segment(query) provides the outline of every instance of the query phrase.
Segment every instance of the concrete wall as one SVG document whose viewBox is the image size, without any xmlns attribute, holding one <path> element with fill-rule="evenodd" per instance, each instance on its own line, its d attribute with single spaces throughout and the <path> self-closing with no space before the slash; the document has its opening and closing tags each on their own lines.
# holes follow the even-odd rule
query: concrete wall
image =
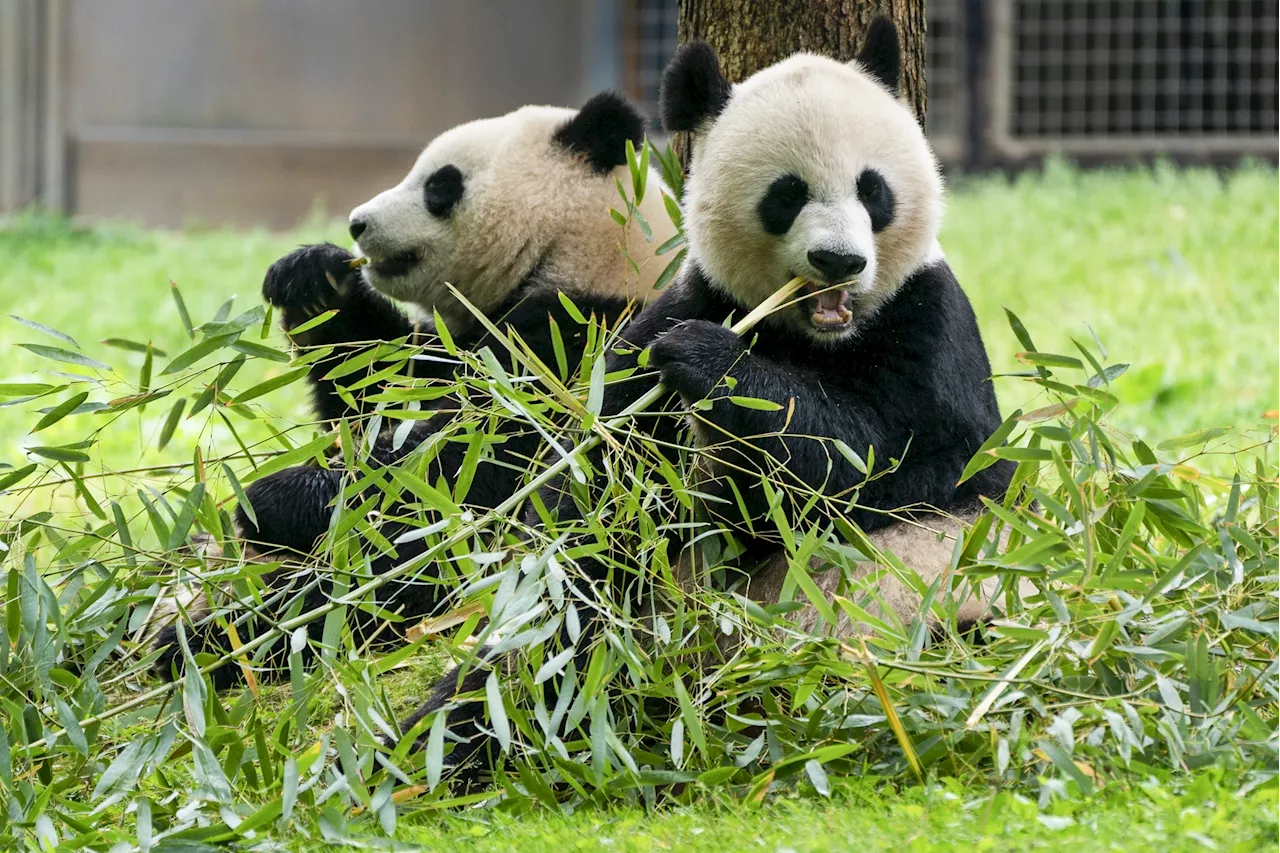
<svg viewBox="0 0 1280 853">
<path fill-rule="evenodd" d="M 436 133 L 465 120 L 504 112 L 526 103 L 579 104 L 601 80 L 597 3 L 590 0 L 103 0 L 45 0 L 60 12 L 42 25 L 54 33 L 27 33 L 30 43 L 51 38 L 60 52 L 53 63 L 62 79 L 47 101 L 60 119 L 51 146 L 65 155 L 65 178 L 51 193 L 74 213 L 89 217 L 124 217 L 150 224 L 227 223 L 289 227 L 320 205 L 329 215 L 344 215 L 349 208 L 399 180 L 420 148 Z"/>
</svg>

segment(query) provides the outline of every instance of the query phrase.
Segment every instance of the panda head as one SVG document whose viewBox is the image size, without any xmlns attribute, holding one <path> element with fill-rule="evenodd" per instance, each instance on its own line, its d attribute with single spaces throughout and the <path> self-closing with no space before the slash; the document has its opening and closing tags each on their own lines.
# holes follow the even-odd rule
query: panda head
<svg viewBox="0 0 1280 853">
<path fill-rule="evenodd" d="M 869 28 L 867 44 L 857 60 L 848 64 L 809 54 L 797 54 L 732 86 L 721 73 L 715 52 L 703 42 L 682 46 L 663 75 L 660 110 L 666 130 L 691 133 L 692 158 L 685 196 L 685 226 L 692 260 L 715 286 L 748 309 L 754 307 L 794 276 L 806 278 L 809 295 L 774 318 L 818 341 L 836 342 L 855 331 L 917 268 L 940 255 L 936 240 L 942 209 L 942 184 L 935 158 L 912 112 L 898 99 L 899 51 L 896 28 L 880 17 Z"/>
<path fill-rule="evenodd" d="M 450 293 L 446 283 L 454 286 L 483 313 L 492 315 L 531 275 L 539 282 L 644 301 L 664 265 L 634 226 L 625 234 L 609 214 L 610 208 L 623 208 L 614 177 L 631 186 L 624 158 L 628 138 L 640 150 L 644 121 L 633 105 L 608 91 L 592 98 L 580 111 L 531 105 L 499 117 L 474 121 L 444 132 L 425 148 L 404 181 L 351 211 L 350 230 L 359 252 L 370 260 L 362 269 L 370 285 L 389 296 L 439 313 L 451 328 L 467 327 L 474 318 Z M 642 212 L 654 229 L 652 248 L 674 233 L 660 201 L 660 181 L 651 173 Z M 620 246 L 625 241 L 627 254 L 639 264 L 639 273 L 627 263 Z"/>
</svg>

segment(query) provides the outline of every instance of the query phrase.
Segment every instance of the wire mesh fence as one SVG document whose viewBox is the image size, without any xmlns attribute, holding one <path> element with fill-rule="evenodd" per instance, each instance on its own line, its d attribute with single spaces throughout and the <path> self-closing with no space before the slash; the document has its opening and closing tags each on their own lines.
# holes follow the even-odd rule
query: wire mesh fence
<svg viewBox="0 0 1280 853">
<path fill-rule="evenodd" d="M 1050 150 L 1085 153 L 1180 152 L 1275 152 L 1277 133 L 1277 3 L 1260 0 L 1111 0 L 1008 0 L 994 6 L 992 91 L 997 123 L 992 133 L 997 147 L 1012 155 Z"/>
<path fill-rule="evenodd" d="M 943 162 L 991 165 L 1057 151 L 1100 159 L 1123 159 L 1138 154 L 1275 155 L 1277 146 L 1277 22 L 1279 5 L 1273 0 L 992 0 L 929 0 L 927 7 L 928 131 Z M 632 0 L 626 26 L 629 89 L 652 111 L 657 101 L 661 70 L 677 46 L 677 0 Z"/>
</svg>

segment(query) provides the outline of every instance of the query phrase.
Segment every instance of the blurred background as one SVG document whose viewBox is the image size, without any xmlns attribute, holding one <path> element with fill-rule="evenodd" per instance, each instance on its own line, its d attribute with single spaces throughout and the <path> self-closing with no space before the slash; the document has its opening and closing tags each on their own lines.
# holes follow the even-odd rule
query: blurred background
<svg viewBox="0 0 1280 853">
<path fill-rule="evenodd" d="M 150 225 L 222 224 L 290 228 L 311 216 L 337 216 L 400 179 L 430 137 L 454 124 L 532 103 L 577 105 L 596 90 L 616 86 L 653 109 L 662 68 L 677 44 L 674 0 L 0 0 L 0 215 L 35 205 L 92 219 L 123 218 Z M 1023 167 L 1056 152 L 1088 165 L 1151 158 L 1220 163 L 1277 156 L 1277 5 L 1273 0 L 929 0 L 928 131 L 945 165 L 970 171 Z"/>
</svg>

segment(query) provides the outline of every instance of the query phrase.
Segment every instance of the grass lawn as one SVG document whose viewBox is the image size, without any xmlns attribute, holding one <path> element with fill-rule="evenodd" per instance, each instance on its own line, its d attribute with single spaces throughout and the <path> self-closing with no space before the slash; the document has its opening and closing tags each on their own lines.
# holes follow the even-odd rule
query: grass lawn
<svg viewBox="0 0 1280 853">
<path fill-rule="evenodd" d="M 407 827 L 400 837 L 429 849 L 493 853 L 504 851 L 616 851 L 620 853 L 694 849 L 708 853 L 737 853 L 755 850 L 771 853 L 836 853 L 840 851 L 935 851 L 953 853 L 1059 850 L 1098 851 L 1259 851 L 1276 848 L 1277 822 L 1274 790 L 1257 791 L 1240 798 L 1214 774 L 1205 774 L 1177 793 L 1155 782 L 1123 790 L 1110 790 L 1085 803 L 1058 804 L 1042 812 L 1033 801 L 1008 792 L 977 791 L 945 786 L 897 791 L 855 781 L 834 792 L 829 802 L 800 797 L 778 801 L 758 811 L 744 811 L 740 805 L 673 810 L 650 816 L 639 809 L 578 814 L 570 818 L 541 814 L 517 818 L 486 813 L 446 819 L 426 829 Z"/>
<path fill-rule="evenodd" d="M 1003 308 L 1018 314 L 1041 351 L 1078 355 L 1070 340 L 1098 337 L 1114 361 L 1133 365 L 1113 389 L 1123 402 L 1113 422 L 1141 436 L 1163 439 L 1209 427 L 1252 428 L 1278 405 L 1277 317 L 1280 313 L 1276 169 L 1255 165 L 1228 172 L 1165 169 L 1086 172 L 1051 163 L 1043 174 L 955 181 L 942 245 L 977 310 L 996 374 L 1024 371 Z M 1010 791 L 989 791 L 975 772 L 969 788 L 945 781 L 906 790 L 871 780 L 834 780 L 831 799 L 781 792 L 759 810 L 712 802 L 649 814 L 640 809 L 582 810 L 571 816 L 484 811 L 438 816 L 428 810 L 402 816 L 396 839 L 434 850 L 753 850 L 776 851 L 899 850 L 1273 850 L 1277 829 L 1275 780 L 1239 797 L 1241 777 L 1212 767 L 1193 776 L 1139 784 L 1117 780 L 1094 795 L 1038 805 Z M 168 284 L 175 281 L 196 324 L 209 319 L 232 296 L 232 315 L 258 305 L 262 276 L 269 263 L 300 243 L 345 237 L 342 223 L 312 223 L 286 235 L 221 231 L 151 232 L 120 225 L 80 230 L 60 220 L 26 216 L 0 227 L 0 290 L 8 312 L 74 336 L 88 356 L 110 363 L 134 380 L 144 357 L 96 343 L 110 337 L 149 342 L 168 353 L 155 368 L 190 345 Z M 182 422 L 166 450 L 155 449 L 169 407 L 162 402 L 120 416 L 129 419 L 104 433 L 95 462 L 107 471 L 190 460 L 197 442 L 209 456 L 234 450 L 232 435 L 210 411 Z M 85 437 L 94 414 L 76 414 L 33 436 L 30 406 L 6 408 L 0 397 L 0 463 L 24 465 L 23 445 L 52 445 Z M 84 374 L 84 368 L 55 365 L 16 345 L 58 342 L 16 321 L 0 318 L 0 382 L 52 382 L 58 369 Z M 257 402 L 295 422 L 307 416 L 302 387 L 298 384 Z M 997 379 L 1005 410 L 1039 404 L 1026 398 L 1028 383 Z M 234 382 L 240 390 L 286 367 L 255 360 Z M 130 832 L 136 817 L 113 809 L 100 819 Z M 269 437 L 262 421 L 240 422 L 247 442 Z M 290 849 L 320 849 L 321 837 L 314 837 L 289 840 Z M 283 708 L 287 686 L 267 688 Z M 367 835 L 377 827 L 353 825 L 353 832 Z M 164 791 L 143 790 L 158 802 Z"/>
</svg>

